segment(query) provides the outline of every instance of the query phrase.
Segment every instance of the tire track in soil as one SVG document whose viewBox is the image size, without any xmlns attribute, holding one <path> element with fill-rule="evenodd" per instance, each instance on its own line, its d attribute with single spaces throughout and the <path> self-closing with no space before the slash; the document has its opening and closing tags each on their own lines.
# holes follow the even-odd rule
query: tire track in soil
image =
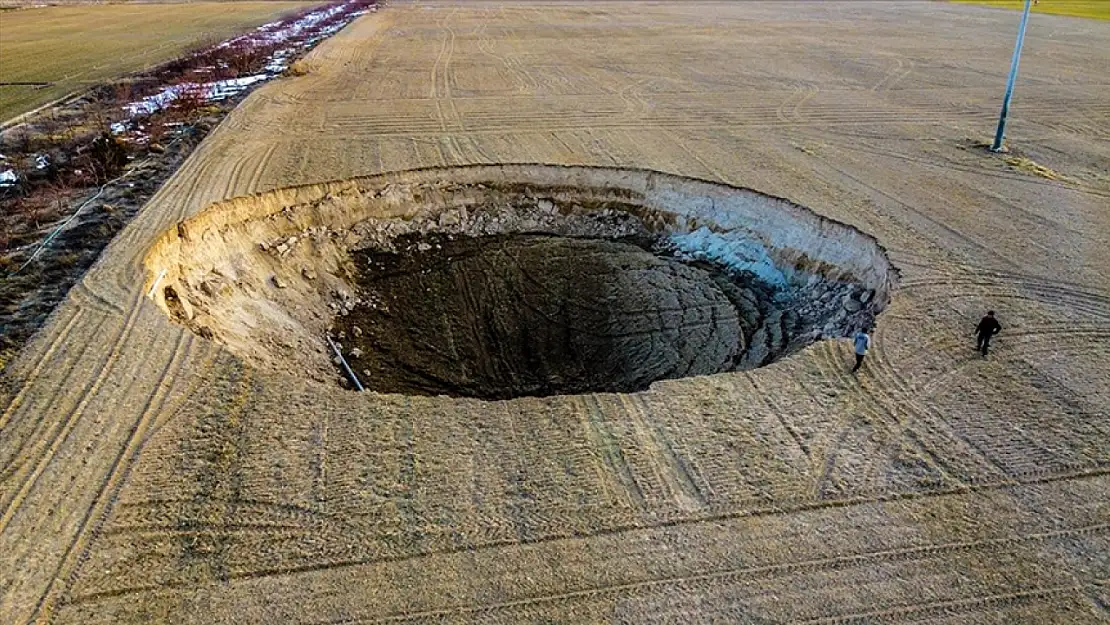
<svg viewBox="0 0 1110 625">
<path fill-rule="evenodd" d="M 1041 543 L 1078 536 L 1110 534 L 1110 524 L 1097 524 L 1045 532 L 972 541 L 944 543 L 848 555 L 809 559 L 786 563 L 749 567 L 738 567 L 686 576 L 675 576 L 600 586 L 560 593 L 532 596 L 514 600 L 481 604 L 462 604 L 438 609 L 408 612 L 402 611 L 377 617 L 316 621 L 333 625 L 355 625 L 419 621 L 442 622 L 448 617 L 479 614 L 486 618 L 497 612 L 506 612 L 555 603 L 568 604 L 575 600 L 590 599 L 619 599 L 670 587 L 672 595 L 684 586 L 690 591 L 706 588 L 706 583 L 742 583 L 751 579 L 834 571 L 850 568 L 874 567 L 883 564 L 914 561 L 930 557 L 971 552 L 988 548 L 1010 547 L 1033 543 Z M 869 612 L 790 621 L 800 623 L 867 623 L 899 616 L 946 614 L 955 607 L 967 612 L 982 607 L 995 608 L 1026 597 L 1077 590 L 1082 585 L 1067 585 L 956 600 L 925 602 Z"/>
<path fill-rule="evenodd" d="M 9 461 L 0 472 L 0 482 L 5 482 L 13 477 L 28 463 L 34 461 L 33 453 L 27 454 L 23 453 L 28 446 L 39 440 L 38 435 L 56 425 L 47 416 L 54 414 L 55 406 L 66 399 L 62 393 L 53 393 L 44 398 L 45 406 L 32 405 L 22 412 L 26 414 L 33 414 L 31 409 L 36 409 L 39 416 L 32 421 L 33 430 L 19 442 L 17 446 L 10 452 Z M 68 362 L 68 367 L 53 370 L 54 375 L 60 373 L 68 376 L 78 369 L 78 365 L 82 363 L 86 354 L 96 350 L 94 346 L 84 343 Z M 89 332 L 95 336 L 106 323 L 107 319 L 102 319 Z M 4 501 L 6 494 L 11 491 L 6 489 L 0 496 L 0 502 Z M 13 424 L 11 430 L 15 430 L 17 424 Z"/>
<path fill-rule="evenodd" d="M 59 607 L 84 603 L 91 597 L 105 597 L 159 589 L 161 584 L 99 592 L 77 596 L 73 594 L 74 587 L 81 578 L 81 571 L 91 558 L 92 550 L 101 537 L 119 533 L 130 533 L 126 527 L 104 529 L 116 509 L 156 506 L 164 508 L 166 503 L 196 504 L 195 498 L 175 500 L 152 500 L 120 505 L 118 499 L 142 450 L 164 425 L 179 415 L 180 411 L 208 377 L 208 373 L 220 355 L 219 347 L 199 341 L 184 332 L 159 380 L 158 386 L 148 400 L 145 413 L 131 430 L 127 444 L 122 449 L 112 469 L 106 476 L 90 511 L 99 508 L 100 514 L 86 514 L 81 528 L 87 528 L 92 519 L 96 519 L 87 533 L 76 535 L 65 555 L 72 566 L 67 566 L 67 560 L 62 561 L 51 585 L 62 579 L 61 571 L 69 570 L 53 601 Z M 190 353 L 199 348 L 207 351 L 189 371 L 193 374 L 186 387 L 171 405 L 169 392 L 173 386 L 172 380 L 180 377 L 184 363 L 190 360 Z M 51 605 L 46 593 L 39 605 Z M 55 611 L 51 609 L 46 612 L 52 622 Z M 74 549 L 80 544 L 85 544 L 79 552 Z M 106 500 L 103 495 L 106 491 L 112 493 Z M 182 343 L 186 344 L 184 351 L 180 347 Z M 172 525 L 179 528 L 179 522 Z"/>
<path fill-rule="evenodd" d="M 124 307 L 97 292 L 94 287 L 89 284 L 83 276 L 70 290 L 67 296 L 71 299 L 78 308 L 86 308 L 91 311 L 108 316 L 125 317 L 127 312 Z"/>
<path fill-rule="evenodd" d="M 642 392 L 635 394 L 621 394 L 617 396 L 626 415 L 630 418 L 635 437 L 644 451 L 653 472 L 670 496 L 671 502 L 682 510 L 691 511 L 705 506 L 707 502 L 703 489 L 697 484 L 704 482 L 690 464 L 690 460 L 677 454 L 672 444 L 656 424 L 651 415 L 651 410 L 644 400 Z"/>
<path fill-rule="evenodd" d="M 449 67 L 450 57 L 453 53 L 455 34 L 448 24 L 449 20 L 453 19 L 458 10 L 457 6 L 447 15 L 437 20 L 437 27 L 444 31 L 443 39 L 436 59 L 431 70 L 431 84 L 428 97 L 433 101 L 436 111 L 436 116 L 440 131 L 446 134 L 449 130 L 448 118 L 443 109 L 444 101 L 450 102 L 450 78 L 447 74 Z"/>
<path fill-rule="evenodd" d="M 962 173 L 968 173 L 984 177 L 1007 180 L 1045 187 L 1110 198 L 1110 192 L 1092 188 L 1082 183 L 1072 184 L 1047 179 L 999 168 L 987 168 L 961 164 L 948 161 L 935 161 L 889 150 L 883 150 L 864 144 L 842 143 L 837 144 L 837 149 L 862 153 L 909 162 L 948 171 L 958 171 Z"/>
<path fill-rule="evenodd" d="M 722 495 L 708 476 L 721 469 L 720 458 L 699 449 L 692 450 L 678 433 L 678 422 L 672 420 L 668 425 L 668 429 L 672 434 L 667 440 L 681 457 L 686 466 L 696 489 L 700 494 L 702 512 L 718 509 Z M 659 403 L 658 412 L 668 416 L 683 415 L 686 411 L 683 406 L 674 404 L 671 395 L 650 389 L 642 394 L 644 402 Z M 703 428 L 704 424 L 696 424 L 691 427 Z"/>
<path fill-rule="evenodd" d="M 796 621 L 800 625 L 864 625 L 872 623 L 903 623 L 941 616 L 948 617 L 959 614 L 967 614 L 976 612 L 997 613 L 1000 609 L 1024 604 L 1036 599 L 1042 599 L 1066 593 L 1078 592 L 1084 588 L 1082 584 L 1041 587 L 1010 593 L 1004 593 L 957 600 L 928 602 L 879 610 Z"/>
<path fill-rule="evenodd" d="M 944 477 L 961 481 L 983 479 L 975 474 L 962 474 L 955 467 L 964 463 L 943 460 L 939 454 L 948 451 L 952 454 L 966 457 L 970 455 L 978 456 L 987 466 L 999 472 L 994 478 L 1010 476 L 1009 471 L 983 451 L 969 439 L 950 425 L 944 415 L 930 405 L 919 402 L 917 394 L 904 375 L 896 369 L 881 348 L 873 351 L 874 358 L 869 359 L 876 383 L 874 389 L 885 396 L 887 411 L 893 413 L 899 405 L 905 407 L 907 416 L 913 421 L 905 431 L 915 438 L 922 451 L 937 464 Z M 931 441 L 936 441 L 931 445 L 920 439 L 912 423 L 920 424 Z M 880 327 L 876 333 L 881 345 L 884 341 L 885 327 Z M 955 447 L 945 445 L 945 441 L 958 443 Z M 873 397 L 876 393 L 868 389 Z"/>
<path fill-rule="evenodd" d="M 487 35 L 492 9 L 485 9 L 484 19 L 476 28 L 474 33 L 479 51 L 503 65 L 512 76 L 516 86 L 517 94 L 532 93 L 538 90 L 538 84 L 530 74 L 514 60 L 510 60 L 509 55 L 499 55 L 494 52 L 494 40 Z"/>
<path fill-rule="evenodd" d="M 816 500 L 829 500 L 828 493 L 834 493 L 839 489 L 829 484 L 831 473 L 837 464 L 839 454 L 852 430 L 860 422 L 870 425 L 870 419 L 861 419 L 851 410 L 845 409 L 840 411 L 842 417 L 833 421 L 833 426 L 825 429 L 823 433 L 818 433 L 810 447 L 814 450 L 811 462 L 812 472 L 814 477 L 811 495 Z M 829 340 L 813 349 L 814 361 L 824 380 L 833 384 L 838 389 L 838 396 L 842 396 L 846 393 L 858 394 L 854 381 L 843 375 L 845 362 L 840 356 L 840 351 Z M 866 417 L 875 418 L 868 410 L 858 409 Z M 858 402 L 853 402 L 853 408 L 857 408 Z"/>
<path fill-rule="evenodd" d="M 259 186 L 262 178 L 265 173 L 270 162 L 278 147 L 278 143 L 270 143 L 255 162 L 249 171 L 248 181 L 246 186 L 240 189 L 237 185 L 238 193 L 243 194 L 255 193 L 261 190 Z"/>
<path fill-rule="evenodd" d="M 131 427 L 124 445 L 114 459 L 93 501 L 53 575 L 51 581 L 28 622 L 32 622 L 40 615 L 45 615 L 48 620 L 53 620 L 54 609 L 66 596 L 78 577 L 82 565 L 89 560 L 91 547 L 98 536 L 120 493 L 134 463 L 147 439 L 148 431 L 165 408 L 174 380 L 180 379 L 184 363 L 188 361 L 196 339 L 189 333 L 182 330 L 169 358 L 159 374 L 155 388 L 148 398 L 138 419 Z M 195 375 L 193 389 L 198 385 L 203 376 Z M 189 393 L 182 393 L 178 400 L 182 404 Z"/>
<path fill-rule="evenodd" d="M 639 120 L 622 118 L 620 108 L 589 111 L 580 107 L 573 112 L 559 112 L 546 109 L 531 112 L 507 110 L 496 114 L 477 110 L 468 112 L 468 131 L 501 134 L 541 128 L 547 131 L 589 128 L 596 130 L 618 130 L 639 129 L 644 127 L 710 131 L 734 128 L 780 128 L 784 129 L 809 128 L 816 130 L 833 127 L 892 125 L 933 125 L 951 122 L 948 118 L 929 118 L 918 115 L 893 115 L 883 110 L 859 111 L 849 116 L 839 113 L 815 114 L 798 120 L 778 119 L 775 106 L 747 108 L 711 109 L 697 111 L 669 112 L 654 105 L 655 114 Z M 391 135 L 418 136 L 446 132 L 447 115 L 440 111 L 434 121 L 419 117 L 379 116 L 357 116 L 341 117 L 331 122 L 329 127 L 355 133 L 359 136 L 387 136 Z M 320 129 L 307 128 L 299 129 L 275 120 L 263 126 L 249 128 L 281 137 L 315 136 Z M 440 100 L 437 93 L 434 104 L 439 108 Z M 437 81 L 442 79 L 440 69 L 437 73 Z"/>
<path fill-rule="evenodd" d="M 900 285 L 900 290 L 910 292 L 927 302 L 946 300 L 961 296 L 973 296 L 985 299 L 1015 299 L 1031 301 L 1037 304 L 1078 310 L 1097 318 L 1110 321 L 1110 295 L 1092 290 L 1087 286 L 1070 282 L 1053 281 L 1027 274 L 1000 272 L 992 269 L 966 268 L 965 275 L 948 275 L 941 278 L 925 278 L 904 280 Z M 918 291 L 931 291 L 935 289 L 941 292 L 932 296 L 921 295 Z M 1020 291 L 1025 291 L 1037 297 L 1024 296 Z"/>
<path fill-rule="evenodd" d="M 997 475 L 987 477 L 968 473 L 963 479 L 974 484 L 1001 478 L 1023 482 L 1031 478 L 1039 478 L 1053 475 L 1056 470 L 1047 466 L 1038 469 L 1020 470 L 1007 468 L 964 434 L 948 424 L 948 420 L 934 407 L 918 402 L 925 392 L 905 383 L 904 377 L 896 371 L 883 351 L 872 350 L 872 357 L 866 361 L 863 371 L 874 376 L 876 383 L 874 387 L 861 387 L 865 394 L 876 400 L 875 405 L 883 405 L 880 397 L 891 404 L 883 406 L 885 411 L 892 414 L 896 406 L 905 406 L 908 415 L 942 437 L 959 442 L 964 451 L 970 450 L 979 458 L 997 471 Z M 948 380 L 958 371 L 978 361 L 978 357 L 968 357 L 942 375 Z M 922 448 L 943 467 L 951 467 L 952 463 L 940 461 L 927 445 Z M 1110 329 L 1097 329 L 1094 334 L 1099 338 L 1110 338 Z M 1043 330 L 1031 330 L 1024 335 L 1039 338 Z M 1076 338 L 1081 341 L 1087 341 L 1088 337 L 1077 331 Z M 1105 351 L 1103 347 L 1088 342 L 1096 352 Z M 1011 349 L 994 351 L 1000 357 Z M 1062 334 L 1068 334 L 1067 327 L 1058 330 Z M 1097 469 L 1102 468 L 1101 464 L 1091 465 Z M 937 446 L 937 450 L 943 450 L 944 446 Z M 1053 329 L 1049 334 L 1054 334 L 1057 330 Z M 844 369 L 840 367 L 842 377 Z"/>
<path fill-rule="evenodd" d="M 7 425 L 12 415 L 23 402 L 28 390 L 32 388 L 40 377 L 47 362 L 51 360 L 61 345 L 66 344 L 72 330 L 84 314 L 84 310 L 79 307 L 71 314 L 69 319 L 56 331 L 53 339 L 45 350 L 41 354 L 26 377 L 22 378 L 19 389 L 0 416 L 0 431 Z"/>
<path fill-rule="evenodd" d="M 1110 468 L 1102 467 L 1096 469 L 1082 469 L 1037 477 L 1024 481 L 1009 481 L 905 493 L 895 493 L 880 490 L 844 498 L 819 500 L 790 498 L 757 508 L 718 510 L 695 516 L 667 514 L 657 511 L 645 517 L 643 510 L 636 518 L 655 519 L 651 522 L 632 520 L 626 516 L 616 517 L 619 523 L 608 528 L 591 532 L 588 537 L 612 536 L 624 533 L 749 517 L 760 517 L 812 510 L 833 509 L 910 499 L 940 497 L 1009 489 L 1013 487 L 1110 476 Z M 445 555 L 527 545 L 539 545 L 583 538 L 573 533 L 566 533 L 519 540 L 499 540 L 447 549 L 423 550 L 405 554 L 298 565 L 260 570 L 229 572 L 225 581 L 256 579 L 312 573 L 371 564 L 408 562 L 434 555 Z M 110 596 L 117 597 L 150 590 L 141 588 L 133 591 L 126 589 L 97 594 L 96 597 Z M 157 589 L 188 588 L 190 584 L 179 582 L 162 582 Z M 82 597 L 82 602 L 92 601 L 91 597 Z M 1104 524 L 1090 527 L 1103 528 Z"/>
<path fill-rule="evenodd" d="M 614 443 L 608 433 L 600 429 L 600 425 L 596 422 L 597 414 L 591 411 L 583 396 L 570 396 L 568 399 L 572 414 L 578 415 L 584 438 L 588 440 L 592 467 L 594 471 L 596 483 L 601 492 L 602 497 L 609 505 L 616 506 L 623 500 L 629 508 L 634 508 L 635 504 L 616 467 L 617 460 L 614 453 Z"/>
<path fill-rule="evenodd" d="M 704 172 L 709 174 L 708 179 L 727 183 L 727 179 L 723 177 L 719 170 L 711 166 L 695 152 L 688 147 L 681 137 L 668 129 L 662 129 L 663 134 L 669 138 L 673 146 L 677 146 L 680 149 L 692 160 L 700 165 Z"/>
<path fill-rule="evenodd" d="M 885 447 L 892 447 L 901 442 L 908 444 L 920 454 L 920 458 L 947 484 L 963 485 L 989 479 L 1010 478 L 1008 472 L 964 437 L 951 430 L 941 416 L 933 414 L 931 409 L 920 407 L 899 385 L 897 372 L 883 371 L 888 365 L 874 362 L 880 359 L 881 348 L 871 350 L 871 356 L 865 363 L 860 373 L 873 376 L 873 384 L 865 384 L 866 380 L 854 378 L 844 364 L 848 360 L 838 357 L 836 347 L 832 346 L 813 351 L 819 352 L 818 363 L 828 379 L 838 379 L 843 386 L 860 395 L 863 401 L 855 403 L 857 414 L 866 415 L 865 420 L 870 426 L 881 428 L 886 436 Z M 947 461 L 938 454 L 953 453 L 961 452 L 962 460 L 975 458 L 979 460 L 978 472 L 959 470 L 960 464 Z M 835 465 L 836 447 L 827 447 L 832 453 L 827 452 L 818 483 L 825 484 L 831 468 Z M 846 431 L 851 424 L 844 422 L 838 426 Z M 826 492 L 823 487 L 817 492 Z"/>
<path fill-rule="evenodd" d="M 240 153 L 234 158 L 234 162 L 224 181 L 223 189 L 219 196 L 225 198 L 233 197 L 239 195 L 240 181 L 248 162 L 254 160 L 255 155 L 249 152 L 240 151 Z"/>
<path fill-rule="evenodd" d="M 648 509 L 645 493 L 638 483 L 627 460 L 620 444 L 608 426 L 596 394 L 575 396 L 580 403 L 593 436 L 602 443 L 599 447 L 605 463 L 617 477 L 624 490 L 630 509 L 644 511 Z"/>
<path fill-rule="evenodd" d="M 749 371 L 743 371 L 743 377 L 753 389 L 753 395 L 766 407 L 769 414 L 773 414 L 780 424 L 789 435 L 807 461 L 812 462 L 814 458 L 812 451 L 798 431 L 783 416 L 787 413 L 773 400 L 773 394 L 768 392 L 756 381 L 756 377 Z"/>
<path fill-rule="evenodd" d="M 891 91 L 893 86 L 911 74 L 915 66 L 912 60 L 899 56 L 895 56 L 890 59 L 894 61 L 894 66 L 888 70 L 880 81 L 870 88 L 870 91 L 874 93 L 883 93 Z M 908 69 L 904 66 L 909 65 Z"/>
<path fill-rule="evenodd" d="M 21 479 L 14 495 L 0 515 L 0 533 L 4 532 L 21 503 L 37 479 L 81 416 L 88 405 L 97 394 L 118 360 L 123 348 L 139 315 L 141 294 L 139 293 L 132 305 L 130 314 L 117 335 L 105 359 L 99 363 L 99 373 L 84 391 L 77 406 L 65 416 L 59 419 L 59 423 L 45 441 L 38 441 L 37 448 L 31 453 L 39 455 L 32 472 Z"/>
<path fill-rule="evenodd" d="M 442 94 L 447 106 L 450 117 L 447 123 L 452 126 L 452 134 L 446 135 L 446 143 L 455 164 L 463 164 L 468 162 L 463 156 L 463 150 L 460 144 L 456 133 L 461 132 L 466 133 L 466 128 L 456 105 L 451 86 L 451 69 L 450 64 L 454 55 L 456 40 L 456 33 L 450 24 L 458 9 L 457 7 L 443 22 L 443 27 L 449 32 L 449 46 L 440 72 L 443 83 Z"/>
<path fill-rule="evenodd" d="M 898 197 L 864 181 L 858 177 L 835 165 L 830 160 L 824 160 L 824 165 L 859 186 L 881 197 L 905 211 L 912 216 L 912 220 L 919 220 L 938 233 L 942 237 L 948 237 L 965 247 L 974 250 L 977 258 L 994 258 L 1000 261 L 1004 266 L 1020 266 L 1020 263 L 1006 257 L 995 250 L 980 243 L 923 211 L 915 208 Z M 931 239 L 934 243 L 941 244 L 943 240 Z M 904 226 L 912 229 L 914 227 L 908 223 Z"/>
<path fill-rule="evenodd" d="M 139 534 L 167 529 L 176 533 L 184 531 L 179 523 L 171 521 L 170 517 L 180 516 L 174 512 L 184 505 L 195 503 L 194 498 L 166 498 L 140 501 L 118 502 L 112 511 L 118 512 L 100 534 L 104 536 Z M 263 517 L 277 518 L 282 520 L 242 521 L 233 525 L 250 529 L 266 530 L 265 529 L 306 531 L 311 530 L 324 530 L 336 517 L 325 516 L 318 511 L 293 504 L 284 504 L 239 498 L 233 501 L 225 499 L 217 500 L 221 506 L 236 505 L 240 511 L 253 513 Z M 179 414 L 180 405 L 171 410 L 163 410 L 159 421 L 148 433 L 146 443 L 156 434 L 156 429 Z M 127 517 L 124 521 L 118 517 Z"/>
<path fill-rule="evenodd" d="M 1068 354 L 1099 353 L 1110 351 L 1110 326 L 1086 328 L 1071 326 L 1042 326 L 1018 330 L 1008 330 L 993 342 L 991 353 L 997 357 L 1015 357 L 1030 356 L 1045 353 L 1059 353 L 1061 345 L 1065 346 Z M 935 343 L 930 347 L 954 354 L 953 364 L 941 372 L 929 374 L 922 384 L 911 384 L 911 393 L 923 400 L 933 396 L 968 367 L 981 361 L 973 347 L 972 337 L 969 333 L 967 340 L 952 340 L 941 343 Z"/>
</svg>

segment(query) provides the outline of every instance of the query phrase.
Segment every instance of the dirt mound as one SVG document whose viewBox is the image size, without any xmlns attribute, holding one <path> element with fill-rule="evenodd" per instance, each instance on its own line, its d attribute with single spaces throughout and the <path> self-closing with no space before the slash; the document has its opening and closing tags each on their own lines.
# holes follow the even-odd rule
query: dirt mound
<svg viewBox="0 0 1110 625">
<path fill-rule="evenodd" d="M 333 337 L 366 387 L 383 392 L 460 395 L 496 399 L 525 395 L 643 390 L 656 380 L 763 366 L 824 336 L 842 336 L 870 323 L 888 301 L 894 272 L 874 239 L 784 200 L 733 187 L 638 170 L 522 165 L 423 170 L 277 191 L 217 204 L 166 233 L 146 258 L 154 299 L 175 319 L 257 365 L 325 381 L 346 383 L 324 337 Z"/>
</svg>

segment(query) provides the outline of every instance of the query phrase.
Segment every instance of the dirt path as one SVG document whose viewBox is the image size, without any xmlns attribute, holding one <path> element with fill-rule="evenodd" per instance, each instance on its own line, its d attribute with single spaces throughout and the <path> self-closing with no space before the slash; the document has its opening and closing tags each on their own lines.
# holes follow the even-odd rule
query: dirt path
<svg viewBox="0 0 1110 625">
<path fill-rule="evenodd" d="M 1009 12 L 923 2 L 440 5 L 421 2 L 367 16 L 313 52 L 308 76 L 279 81 L 255 92 L 213 133 L 110 247 L 5 375 L 0 393 L 0 621 L 6 623 L 481 622 L 763 622 L 1104 623 L 1110 603 L 1110 475 L 1110 285 L 1110 185 L 1106 67 L 1110 67 L 1110 24 L 1037 15 L 1030 26 L 1010 136 L 1031 159 L 1067 177 L 1048 181 L 974 147 L 991 132 L 1016 24 Z M 501 161 L 645 167 L 723 181 L 783 196 L 876 235 L 903 273 L 903 285 L 879 321 L 875 349 L 858 377 L 849 376 L 850 345 L 829 341 L 757 371 L 656 383 L 647 393 L 565 396 L 497 402 L 352 393 L 246 367 L 227 352 L 173 323 L 147 299 L 143 256 L 160 233 L 219 199 L 281 187 L 413 167 Z M 1005 328 L 989 361 L 972 354 L 971 328 L 987 307 L 997 309 Z"/>
</svg>

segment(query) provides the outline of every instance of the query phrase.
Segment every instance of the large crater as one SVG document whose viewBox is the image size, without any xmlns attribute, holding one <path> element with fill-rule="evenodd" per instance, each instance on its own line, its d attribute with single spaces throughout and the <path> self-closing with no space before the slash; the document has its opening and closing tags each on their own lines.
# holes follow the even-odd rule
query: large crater
<svg viewBox="0 0 1110 625">
<path fill-rule="evenodd" d="M 875 239 L 788 201 L 746 189 L 643 170 L 535 165 L 506 165 L 417 170 L 286 189 L 217 203 L 165 233 L 147 255 L 148 287 L 156 302 L 175 320 L 223 344 L 251 364 L 329 383 L 351 384 L 327 340 L 332 339 L 363 386 L 378 392 L 466 396 L 490 399 L 570 393 L 644 390 L 655 380 L 742 370 L 765 365 L 821 338 L 844 336 L 870 324 L 889 300 L 895 272 Z"/>
</svg>

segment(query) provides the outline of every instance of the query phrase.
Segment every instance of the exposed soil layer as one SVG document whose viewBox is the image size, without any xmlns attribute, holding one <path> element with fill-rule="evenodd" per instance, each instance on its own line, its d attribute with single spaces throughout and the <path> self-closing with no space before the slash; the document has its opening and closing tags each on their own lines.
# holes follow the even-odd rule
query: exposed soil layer
<svg viewBox="0 0 1110 625">
<path fill-rule="evenodd" d="M 383 392 L 460 395 L 490 399 L 596 391 L 639 391 L 656 380 L 727 371 L 737 364 L 757 319 L 748 316 L 746 334 L 740 305 L 732 302 L 717 282 L 729 279 L 718 271 L 690 266 L 627 242 L 534 235 L 511 235 L 422 242 L 413 252 L 374 251 L 355 254 L 360 286 L 379 297 L 358 306 L 340 322 L 367 388 Z"/>
</svg>

